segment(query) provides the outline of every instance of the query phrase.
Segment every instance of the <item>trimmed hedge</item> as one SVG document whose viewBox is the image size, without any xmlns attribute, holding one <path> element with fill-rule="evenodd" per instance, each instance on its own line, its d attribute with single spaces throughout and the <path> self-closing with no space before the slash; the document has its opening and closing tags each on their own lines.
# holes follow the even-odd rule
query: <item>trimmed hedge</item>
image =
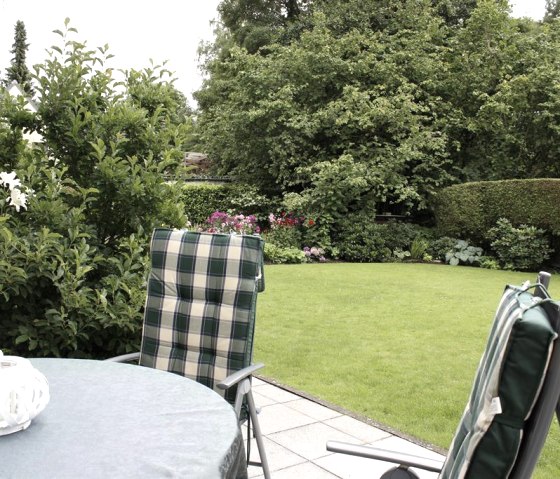
<svg viewBox="0 0 560 479">
<path fill-rule="evenodd" d="M 262 220 L 271 210 L 271 200 L 260 194 L 256 188 L 247 184 L 231 183 L 220 184 L 200 183 L 185 183 L 182 188 L 182 201 L 185 205 L 185 213 L 192 224 L 199 224 L 204 223 L 211 214 L 216 211 L 232 212 L 242 214 L 254 214 L 258 220 Z"/>
<path fill-rule="evenodd" d="M 528 179 L 526 180 L 507 180 L 467 183 L 448 187 L 439 192 L 433 203 L 433 209 L 437 225 L 440 233 L 449 236 L 467 238 L 477 242 L 483 242 L 489 229 L 495 226 L 499 218 L 506 218 L 514 225 L 525 224 L 541 228 L 556 235 L 560 234 L 560 179 Z"/>
</svg>

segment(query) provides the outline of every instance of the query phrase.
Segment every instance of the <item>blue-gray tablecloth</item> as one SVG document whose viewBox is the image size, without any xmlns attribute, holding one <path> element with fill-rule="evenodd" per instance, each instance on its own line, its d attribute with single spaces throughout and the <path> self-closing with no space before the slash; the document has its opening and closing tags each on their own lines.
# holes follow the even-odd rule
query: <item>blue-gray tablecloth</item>
<svg viewBox="0 0 560 479">
<path fill-rule="evenodd" d="M 32 359 L 34 366 L 46 376 L 49 382 L 51 399 L 45 410 L 34 419 L 27 430 L 0 437 L 0 479 L 151 478 L 223 478 L 246 477 L 247 473 L 242 436 L 232 407 L 213 391 L 195 382 L 178 375 L 134 365 L 99 361 L 63 359 Z"/>
</svg>

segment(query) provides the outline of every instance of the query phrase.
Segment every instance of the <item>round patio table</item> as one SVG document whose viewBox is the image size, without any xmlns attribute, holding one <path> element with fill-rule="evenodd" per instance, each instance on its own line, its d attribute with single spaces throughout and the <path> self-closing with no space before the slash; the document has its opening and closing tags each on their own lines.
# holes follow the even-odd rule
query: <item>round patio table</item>
<svg viewBox="0 0 560 479">
<path fill-rule="evenodd" d="M 179 375 L 135 365 L 101 361 L 62 359 L 32 359 L 33 365 L 47 377 L 50 388 L 50 401 L 45 410 L 34 419 L 28 429 L 0 437 L 0 477 L 4 479 L 79 478 L 242 478 L 247 476 L 243 440 L 234 410 L 223 398 L 209 388 Z"/>
</svg>

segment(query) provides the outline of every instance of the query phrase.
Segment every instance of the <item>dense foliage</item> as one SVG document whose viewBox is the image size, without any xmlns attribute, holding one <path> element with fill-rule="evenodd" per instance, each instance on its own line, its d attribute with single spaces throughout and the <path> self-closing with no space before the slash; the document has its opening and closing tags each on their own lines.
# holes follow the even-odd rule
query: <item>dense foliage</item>
<svg viewBox="0 0 560 479">
<path fill-rule="evenodd" d="M 11 193 L 5 185 L 0 190 L 0 334 L 5 352 L 25 355 L 103 357 L 136 349 L 139 345 L 149 236 L 155 225 L 184 226 L 186 220 L 178 186 L 165 181 L 165 174 L 179 174 L 183 157 L 183 144 L 190 136 L 184 99 L 165 78 L 165 71 L 156 67 L 141 72 L 127 71 L 121 83 L 115 80 L 112 70 L 104 65 L 109 56 L 105 47 L 95 51 L 72 39 L 73 28 L 58 32 L 63 45 L 53 47 L 47 60 L 37 67 L 35 78 L 40 107 L 37 116 L 24 111 L 22 101 L 9 101 L 4 94 L 1 111 L 0 152 L 10 153 L 0 158 L 0 170 L 10 178 L 14 169 L 27 197 L 26 207 L 15 208 Z M 45 138 L 41 145 L 25 145 L 20 134 L 23 127 L 36 129 Z"/>
<path fill-rule="evenodd" d="M 185 206 L 185 212 L 190 223 L 195 225 L 204 223 L 215 211 L 227 211 L 246 215 L 253 214 L 260 219 L 264 219 L 273 206 L 274 202 L 258 192 L 254 186 L 238 183 L 211 184 L 207 183 L 184 183 L 181 187 L 181 199 Z"/>
<path fill-rule="evenodd" d="M 560 203 L 560 179 L 511 180 L 478 182 L 455 185 L 440 191 L 434 203 L 434 209 L 438 227 L 442 233 L 451 236 L 469 238 L 480 242 L 484 240 L 489 229 L 493 227 L 500 218 L 507 219 L 516 226 L 523 224 L 532 225 L 558 235 L 560 231 L 560 217 L 558 207 Z"/>
<path fill-rule="evenodd" d="M 207 79 L 197 95 L 200 107 L 197 126 L 201 150 L 208 152 L 220 174 L 232 173 L 268 192 L 281 195 L 292 194 L 292 204 L 308 216 L 320 216 L 331 236 L 338 219 L 361 210 L 415 215 L 428 209 L 432 195 L 446 185 L 470 181 L 559 176 L 559 64 L 560 23 L 554 19 L 552 3 L 546 22 L 510 18 L 506 0 L 453 1 L 405 0 L 347 0 L 296 2 L 297 14 L 288 15 L 287 2 L 279 0 L 260 1 L 226 0 L 220 5 L 223 23 L 215 44 L 205 50 Z M 249 47 L 246 40 L 266 23 L 271 26 L 267 37 Z"/>
<path fill-rule="evenodd" d="M 489 230 L 487 236 L 491 242 L 490 246 L 498 259 L 499 266 L 504 269 L 510 269 L 532 271 L 536 270 L 541 267 L 550 256 L 552 251 L 545 231 L 534 226 L 521 225 L 518 227 L 513 226 L 507 219 L 502 218 L 497 221 L 496 226 Z"/>
<path fill-rule="evenodd" d="M 250 223 L 251 232 L 264 227 L 267 260 L 274 263 L 321 261 L 333 258 L 354 261 L 436 260 L 495 268 L 535 269 L 552 257 L 551 237 L 558 244 L 560 153 L 560 27 L 558 1 L 549 1 L 544 22 L 509 18 L 506 0 L 222 0 L 219 9 L 222 21 L 215 42 L 202 50 L 207 78 L 196 96 L 200 107 L 194 116 L 164 65 L 125 72 L 119 80 L 109 66 L 108 46 L 93 50 L 73 38 L 74 28 L 57 31 L 62 40 L 33 74 L 39 112 L 26 111 L 24 98 L 13 99 L 0 91 L 0 334 L 9 353 L 101 357 L 135 349 L 139 340 L 149 233 L 158 225 L 220 228 Z M 216 173 L 233 176 L 236 182 L 221 186 L 184 184 L 183 153 L 194 148 L 210 155 Z M 417 220 L 430 220 L 435 211 L 440 236 L 407 222 L 376 223 L 381 212 Z M 45 141 L 39 146 L 26 145 L 22 133 L 28 130 L 39 132 Z M 18 53 L 27 47 L 20 29 Z"/>
</svg>

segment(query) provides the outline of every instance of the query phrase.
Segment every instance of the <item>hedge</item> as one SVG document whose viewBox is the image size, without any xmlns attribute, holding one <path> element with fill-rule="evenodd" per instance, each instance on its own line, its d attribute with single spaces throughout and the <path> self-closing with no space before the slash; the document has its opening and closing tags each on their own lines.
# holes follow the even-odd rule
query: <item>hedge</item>
<svg viewBox="0 0 560 479">
<path fill-rule="evenodd" d="M 212 184 L 210 183 L 185 183 L 182 188 L 182 200 L 185 205 L 185 212 L 189 221 L 193 224 L 202 224 L 214 211 L 223 211 L 244 214 L 255 214 L 260 221 L 270 212 L 272 207 L 271 200 L 260 194 L 256 188 L 247 184 L 237 183 Z"/>
<path fill-rule="evenodd" d="M 453 186 L 441 190 L 434 199 L 433 208 L 437 226 L 441 234 L 449 236 L 469 239 L 473 241 L 483 241 L 488 230 L 494 226 L 499 218 L 506 218 L 514 225 L 524 224 L 539 227 L 556 235 L 560 234 L 560 179 L 528 179 L 526 180 L 505 180 L 467 183 Z"/>
</svg>

